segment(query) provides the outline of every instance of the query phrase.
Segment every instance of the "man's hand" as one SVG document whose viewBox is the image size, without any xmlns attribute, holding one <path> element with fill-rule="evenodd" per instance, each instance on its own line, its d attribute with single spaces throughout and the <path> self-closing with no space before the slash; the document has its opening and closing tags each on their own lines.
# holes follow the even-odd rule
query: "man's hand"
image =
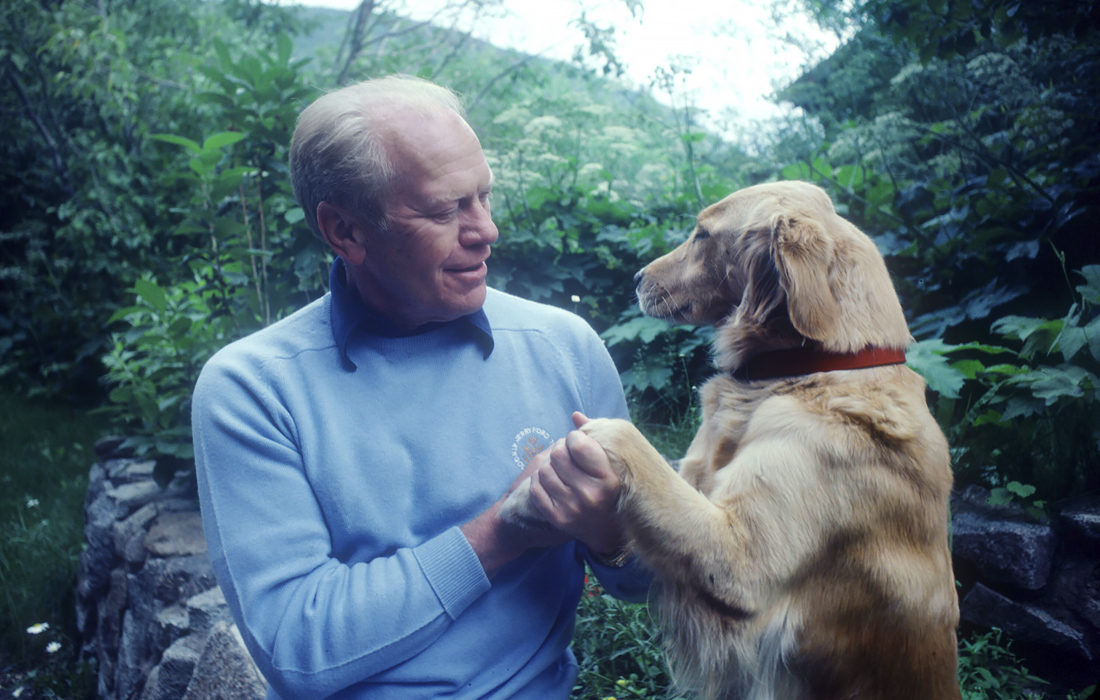
<svg viewBox="0 0 1100 700">
<path fill-rule="evenodd" d="M 617 513 L 617 508 L 621 484 L 620 478 L 611 466 L 603 449 L 597 442 L 579 430 L 575 430 L 543 453 L 548 457 L 539 461 L 530 485 L 530 497 L 541 512 L 554 527 L 587 545 L 590 550 L 598 554 L 609 555 L 621 547 L 624 537 Z M 577 411 L 573 416 L 574 425 L 579 428 L 588 422 L 588 418 Z"/>
<path fill-rule="evenodd" d="M 518 557 L 529 549 L 548 547 L 569 542 L 573 537 L 551 526 L 543 528 L 526 527 L 500 519 L 500 509 L 507 497 L 540 469 L 548 466 L 550 450 L 545 450 L 533 457 L 520 475 L 516 478 L 507 491 L 496 503 L 460 528 L 477 555 L 490 579 L 508 562 Z"/>
<path fill-rule="evenodd" d="M 534 456 L 499 501 L 461 528 L 477 554 L 490 579 L 507 563 L 529 549 L 551 546 L 578 539 L 597 555 L 610 555 L 621 547 L 624 537 L 616 512 L 621 482 L 600 445 L 578 429 L 557 442 L 550 448 Z M 529 479 L 530 499 L 549 524 L 549 528 L 525 527 L 502 520 L 499 515 L 501 505 L 513 491 Z M 578 412 L 573 414 L 574 425 L 579 428 L 589 420 Z"/>
</svg>

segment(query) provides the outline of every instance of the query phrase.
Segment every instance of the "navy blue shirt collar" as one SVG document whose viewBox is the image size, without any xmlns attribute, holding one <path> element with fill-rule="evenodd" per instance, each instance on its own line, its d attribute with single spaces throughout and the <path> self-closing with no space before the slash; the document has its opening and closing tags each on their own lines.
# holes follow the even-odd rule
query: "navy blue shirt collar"
<svg viewBox="0 0 1100 700">
<path fill-rule="evenodd" d="M 482 309 L 453 321 L 428 323 L 411 330 L 397 326 L 384 317 L 365 306 L 355 293 L 346 287 L 344 263 L 338 256 L 330 269 L 331 321 L 334 337 L 342 357 L 351 367 L 356 367 L 347 350 L 347 343 L 353 332 L 360 330 L 368 334 L 383 337 L 405 337 L 422 334 L 449 324 L 457 325 L 471 341 L 477 343 L 487 358 L 493 350 L 494 342 L 488 318 Z"/>
</svg>

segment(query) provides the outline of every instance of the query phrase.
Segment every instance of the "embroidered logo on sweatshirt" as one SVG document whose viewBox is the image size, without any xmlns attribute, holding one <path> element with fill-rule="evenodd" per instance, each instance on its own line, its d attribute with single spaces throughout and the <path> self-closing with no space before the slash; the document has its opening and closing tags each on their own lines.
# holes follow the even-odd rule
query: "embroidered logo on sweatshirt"
<svg viewBox="0 0 1100 700">
<path fill-rule="evenodd" d="M 512 447 L 512 457 L 517 466 L 522 470 L 536 454 L 548 448 L 553 444 L 553 440 L 548 432 L 536 427 L 523 428 L 515 437 Z"/>
</svg>

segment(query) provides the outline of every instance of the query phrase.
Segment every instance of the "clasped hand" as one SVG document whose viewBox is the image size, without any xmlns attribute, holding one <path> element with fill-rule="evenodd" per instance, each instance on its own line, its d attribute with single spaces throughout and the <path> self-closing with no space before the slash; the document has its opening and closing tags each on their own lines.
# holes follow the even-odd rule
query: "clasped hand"
<svg viewBox="0 0 1100 700">
<path fill-rule="evenodd" d="M 561 533 L 585 543 L 591 551 L 602 554 L 613 552 L 622 544 L 623 534 L 617 515 L 617 508 L 621 482 L 602 447 L 593 439 L 578 429 L 533 458 L 510 491 L 530 477 L 530 499 L 548 523 Z M 575 426 L 580 429 L 589 419 L 578 411 L 572 417 Z"/>
</svg>

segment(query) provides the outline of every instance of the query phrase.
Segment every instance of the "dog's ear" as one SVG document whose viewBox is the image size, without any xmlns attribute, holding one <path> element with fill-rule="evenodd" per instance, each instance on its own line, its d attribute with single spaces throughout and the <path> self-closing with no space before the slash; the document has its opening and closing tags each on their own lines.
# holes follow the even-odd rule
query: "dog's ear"
<svg viewBox="0 0 1100 700">
<path fill-rule="evenodd" d="M 834 271 L 836 252 L 832 237 L 827 235 L 820 223 L 804 216 L 781 216 L 774 218 L 772 225 L 772 253 L 780 284 L 785 292 L 790 320 L 796 331 L 808 338 L 823 342 L 834 338 L 840 318 L 840 309 L 829 282 L 830 273 Z"/>
<path fill-rule="evenodd" d="M 782 304 L 784 298 L 783 289 L 780 285 L 779 274 L 773 258 L 771 239 L 771 232 L 765 229 L 755 229 L 749 231 L 740 242 L 742 247 L 735 256 L 744 261 L 744 289 L 737 313 L 738 323 L 750 326 L 764 326 L 774 310 Z"/>
</svg>

